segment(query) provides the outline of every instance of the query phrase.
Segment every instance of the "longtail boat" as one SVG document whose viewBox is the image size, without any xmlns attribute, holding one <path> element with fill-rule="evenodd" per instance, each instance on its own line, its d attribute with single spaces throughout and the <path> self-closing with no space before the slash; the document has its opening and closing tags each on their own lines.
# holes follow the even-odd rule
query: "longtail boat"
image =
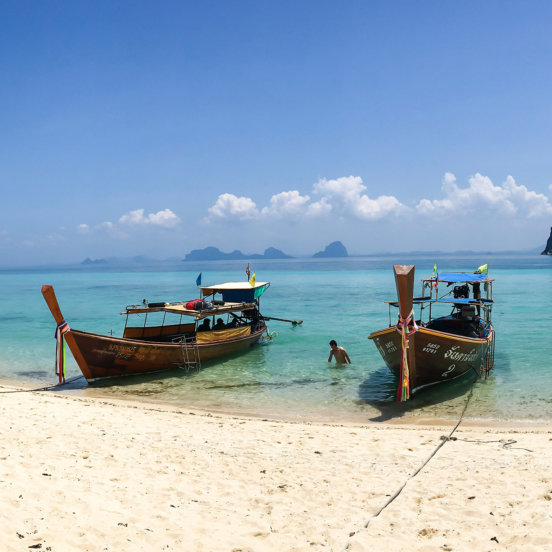
<svg viewBox="0 0 552 552">
<path fill-rule="evenodd" d="M 200 287 L 202 298 L 189 302 L 163 302 L 129 305 L 121 314 L 127 316 L 122 337 L 96 334 L 70 328 L 62 315 L 53 287 L 48 285 L 42 286 L 42 293 L 57 325 L 58 349 L 58 361 L 56 370 L 62 383 L 64 376 L 64 341 L 66 342 L 86 380 L 92 382 L 100 379 L 151 373 L 178 367 L 199 367 L 201 362 L 245 351 L 252 345 L 259 341 L 265 332 L 268 337 L 268 330 L 259 309 L 260 296 L 269 288 L 270 282 L 229 282 L 218 285 Z M 138 315 L 144 315 L 140 326 L 128 323 Z M 162 319 L 151 323 L 152 318 Z M 223 299 L 216 299 L 218 293 Z"/>
<path fill-rule="evenodd" d="M 487 376 L 494 364 L 494 348 L 495 334 L 491 323 L 492 299 L 492 280 L 488 278 L 487 264 L 474 273 L 435 273 L 429 278 L 422 280 L 422 296 L 414 299 L 414 277 L 415 267 L 411 265 L 393 265 L 398 301 L 389 301 L 389 327 L 372 333 L 368 337 L 374 342 L 386 365 L 398 378 L 397 401 L 407 400 L 414 393 L 425 387 L 458 378 L 470 371 Z M 442 305 L 451 309 L 447 315 L 434 316 L 435 310 Z M 392 322 L 391 308 L 398 308 L 398 321 Z M 419 310 L 418 319 L 414 313 L 415 308 Z M 470 298 L 470 285 L 474 296 Z M 484 292 L 482 297 L 481 286 Z"/>
</svg>

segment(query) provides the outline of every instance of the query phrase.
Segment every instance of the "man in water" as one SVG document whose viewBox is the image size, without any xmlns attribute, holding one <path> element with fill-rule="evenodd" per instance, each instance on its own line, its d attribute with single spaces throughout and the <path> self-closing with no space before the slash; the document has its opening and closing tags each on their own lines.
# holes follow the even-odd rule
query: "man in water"
<svg viewBox="0 0 552 552">
<path fill-rule="evenodd" d="M 335 340 L 331 340 L 329 344 L 331 348 L 330 354 L 327 362 L 331 362 L 333 356 L 335 359 L 337 364 L 350 364 L 351 361 L 345 349 L 338 346 Z"/>
</svg>

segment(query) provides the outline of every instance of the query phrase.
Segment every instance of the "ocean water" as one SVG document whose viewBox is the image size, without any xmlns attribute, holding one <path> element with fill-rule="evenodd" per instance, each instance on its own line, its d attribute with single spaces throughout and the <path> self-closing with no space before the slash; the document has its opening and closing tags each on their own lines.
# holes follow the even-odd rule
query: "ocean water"
<svg viewBox="0 0 552 552">
<path fill-rule="evenodd" d="M 536 421 L 552 419 L 552 257 L 522 255 L 419 256 L 352 258 L 341 260 L 294 259 L 282 261 L 257 261 L 253 267 L 258 281 L 271 281 L 271 286 L 260 301 L 263 315 L 304 321 L 298 326 L 280 322 L 269 322 L 272 340 L 252 347 L 246 354 L 203 364 L 201 371 L 176 369 L 152 376 L 112 380 L 107 384 L 87 386 L 68 350 L 68 379 L 76 379 L 56 392 L 78 395 L 97 395 L 296 420 L 358 421 L 416 418 L 456 418 L 470 396 L 467 419 Z M 0 281 L 5 292 L 0 323 L 0 380 L 37 388 L 54 383 L 55 324 L 40 292 L 41 284 L 53 284 L 63 313 L 71 328 L 122 336 L 124 317 L 119 314 L 129 303 L 188 300 L 199 296 L 194 280 L 201 270 L 204 285 L 245 279 L 244 262 L 209 262 L 200 264 L 181 263 L 170 266 L 154 266 L 138 270 L 74 269 L 40 269 L 0 272 Z M 488 379 L 466 377 L 425 390 L 405 404 L 394 403 L 396 382 L 367 335 L 389 324 L 388 306 L 382 302 L 395 297 L 392 263 L 416 264 L 416 295 L 420 291 L 422 278 L 430 275 L 435 261 L 442 271 L 475 270 L 480 264 L 489 263 L 489 276 L 495 280 L 493 322 L 496 332 L 495 368 Z M 341 368 L 327 363 L 330 338 L 346 348 L 353 364 Z"/>
</svg>

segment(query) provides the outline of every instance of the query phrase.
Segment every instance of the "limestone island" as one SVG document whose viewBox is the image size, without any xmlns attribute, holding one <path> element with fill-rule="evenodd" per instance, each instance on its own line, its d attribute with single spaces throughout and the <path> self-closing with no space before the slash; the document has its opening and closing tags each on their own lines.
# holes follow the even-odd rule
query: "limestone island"
<svg viewBox="0 0 552 552">
<path fill-rule="evenodd" d="M 346 247 L 339 241 L 335 241 L 330 244 L 326 247 L 324 251 L 317 252 L 313 256 L 313 258 L 341 258 L 349 256 Z"/>
<path fill-rule="evenodd" d="M 238 250 L 235 250 L 229 253 L 222 252 L 218 248 L 210 246 L 203 249 L 199 249 L 193 250 L 185 256 L 184 261 L 196 261 L 229 260 L 265 259 L 287 259 L 292 257 L 273 247 L 270 247 L 265 250 L 264 254 L 253 254 L 247 255 Z"/>
<path fill-rule="evenodd" d="M 541 255 L 552 255 L 552 227 L 551 230 L 550 235 L 548 239 L 544 250 L 542 251 Z"/>
</svg>

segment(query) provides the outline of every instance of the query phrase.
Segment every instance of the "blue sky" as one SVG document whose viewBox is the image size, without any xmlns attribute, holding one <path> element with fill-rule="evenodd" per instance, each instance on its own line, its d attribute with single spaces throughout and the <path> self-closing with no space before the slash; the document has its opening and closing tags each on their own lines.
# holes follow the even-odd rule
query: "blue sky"
<svg viewBox="0 0 552 552">
<path fill-rule="evenodd" d="M 442 249 L 529 249 L 545 243 L 552 221 L 552 4 L 545 2 L 263 2 L 82 2 L 23 1 L 2 3 L 0 23 L 0 184 L 2 192 L 0 227 L 0 266 L 69 262 L 91 257 L 147 255 L 163 259 L 209 245 L 255 253 L 273 245 L 293 255 L 311 254 L 337 238 L 353 253 Z"/>
</svg>

